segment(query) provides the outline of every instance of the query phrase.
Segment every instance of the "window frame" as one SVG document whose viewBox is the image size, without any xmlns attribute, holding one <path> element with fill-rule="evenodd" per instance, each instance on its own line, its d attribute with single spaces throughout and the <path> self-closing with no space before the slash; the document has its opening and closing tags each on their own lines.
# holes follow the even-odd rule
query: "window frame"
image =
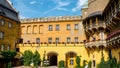
<svg viewBox="0 0 120 68">
<path fill-rule="evenodd" d="M 55 40 L 56 43 L 59 43 L 60 41 L 59 37 L 58 36 Z"/>
<path fill-rule="evenodd" d="M 79 38 L 77 37 L 75 37 L 75 43 L 79 42 Z M 77 40 L 77 41 L 76 42 L 76 40 Z"/>
<path fill-rule="evenodd" d="M 71 42 L 71 38 L 69 37 L 67 37 L 67 43 L 70 43 Z"/>
<path fill-rule="evenodd" d="M 4 32 L 0 32 L 0 39 L 3 39 L 4 37 Z"/>
<path fill-rule="evenodd" d="M 5 26 L 5 20 L 3 19 L 1 19 L 1 26 Z"/>
<path fill-rule="evenodd" d="M 11 49 L 10 45 L 7 45 L 7 50 L 10 50 Z"/>
<path fill-rule="evenodd" d="M 52 43 L 52 38 L 50 38 L 52 37 L 48 38 L 48 43 Z"/>
<path fill-rule="evenodd" d="M 74 53 L 70 53 L 70 58 L 74 58 Z"/>
<path fill-rule="evenodd" d="M 8 24 L 9 29 L 10 28 L 12 28 L 12 23 L 10 21 Z"/>
<path fill-rule="evenodd" d="M 49 25 L 49 31 L 52 31 L 53 29 L 53 25 Z"/>
<path fill-rule="evenodd" d="M 5 49 L 5 45 L 3 44 L 1 44 L 1 51 L 4 51 Z"/>
<path fill-rule="evenodd" d="M 79 26 L 78 28 L 79 24 L 75 24 L 74 27 L 75 30 L 78 30 L 79 28 Z"/>
<path fill-rule="evenodd" d="M 40 43 L 40 38 L 36 38 L 36 43 Z"/>
<path fill-rule="evenodd" d="M 74 60 L 72 59 L 70 59 L 70 65 L 74 65 Z"/>
<path fill-rule="evenodd" d="M 67 24 L 67 28 L 65 29 L 70 30 L 71 30 L 70 24 Z"/>
<path fill-rule="evenodd" d="M 58 23 L 56 26 L 56 31 L 59 31 L 60 29 L 60 25 Z"/>
</svg>

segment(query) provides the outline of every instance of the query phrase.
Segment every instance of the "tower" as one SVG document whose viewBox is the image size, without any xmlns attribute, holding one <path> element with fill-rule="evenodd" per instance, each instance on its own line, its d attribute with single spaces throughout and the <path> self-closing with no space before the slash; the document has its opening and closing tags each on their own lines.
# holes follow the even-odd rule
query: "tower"
<svg viewBox="0 0 120 68">
<path fill-rule="evenodd" d="M 88 7 L 86 11 L 87 15 L 86 13 L 86 16 L 82 17 L 84 18 L 83 23 L 84 28 L 86 37 L 86 40 L 83 42 L 85 42 L 85 46 L 88 51 L 88 52 L 90 55 L 92 62 L 92 67 L 95 68 L 96 68 L 97 65 L 96 65 L 101 59 L 101 53 L 99 52 L 97 54 L 97 50 L 98 51 L 104 51 L 104 47 L 106 47 L 106 25 L 104 21 L 103 20 L 102 13 L 107 4 L 109 0 L 88 0 Z M 99 57 L 96 56 L 100 55 L 99 56 Z M 99 60 L 96 60 L 97 59 Z"/>
</svg>

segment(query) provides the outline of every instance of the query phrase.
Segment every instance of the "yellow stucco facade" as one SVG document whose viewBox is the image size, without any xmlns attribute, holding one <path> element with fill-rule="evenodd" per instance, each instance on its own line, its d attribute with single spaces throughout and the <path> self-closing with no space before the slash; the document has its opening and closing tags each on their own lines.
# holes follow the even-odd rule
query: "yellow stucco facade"
<svg viewBox="0 0 120 68">
<path fill-rule="evenodd" d="M 59 65 L 59 61 L 63 60 L 65 61 L 65 65 L 68 67 L 73 68 L 76 66 L 76 56 L 81 56 L 81 65 L 83 65 L 83 61 L 86 60 L 89 62 L 90 61 L 95 61 L 95 66 L 97 66 L 97 65 L 101 60 L 101 51 L 97 51 L 97 50 L 93 52 L 89 53 L 84 46 L 84 44 L 56 44 L 58 45 L 54 44 L 19 44 L 20 52 L 24 53 L 25 50 L 29 50 L 33 52 L 33 53 L 37 50 L 39 53 L 41 57 L 41 60 L 44 56 L 45 54 L 45 59 L 50 60 L 50 57 L 51 59 L 52 55 L 56 55 L 57 57 L 56 56 L 57 60 L 56 61 L 57 65 Z M 105 51 L 103 51 L 103 53 L 106 61 L 108 58 L 108 53 Z M 73 57 L 70 56 L 71 53 L 73 53 Z M 56 58 L 52 59 L 55 60 L 55 59 Z M 72 61 L 73 59 L 73 63 Z"/>
<path fill-rule="evenodd" d="M 1 22 L 0 27 L 0 33 L 1 31 L 0 36 L 0 49 L 1 51 L 6 50 L 15 50 L 16 47 L 14 46 L 17 44 L 19 37 L 19 29 L 20 23 L 8 18 L 1 16 L 0 17 L 0 24 Z"/>
<path fill-rule="evenodd" d="M 22 22 L 21 27 L 21 38 L 23 39 L 21 44 L 18 44 L 18 46 L 20 50 L 20 52 L 24 53 L 25 50 L 29 50 L 33 52 L 35 52 L 35 50 L 37 50 L 41 56 L 41 60 L 44 56 L 44 53 L 47 60 L 53 59 L 54 61 L 55 59 L 56 58 L 51 56 L 56 56 L 57 60 L 53 62 L 56 62 L 56 64 L 54 63 L 50 65 L 58 65 L 58 64 L 60 60 L 64 60 L 67 67 L 71 67 L 74 68 L 76 65 L 76 56 L 81 56 L 81 65 L 83 64 L 83 60 L 87 60 L 88 62 L 90 61 L 94 61 L 94 65 L 97 66 L 97 65 L 101 60 L 101 51 L 99 49 L 97 50 L 92 49 L 90 50 L 85 47 L 84 42 L 86 38 L 85 33 L 84 35 L 84 30 L 82 22 L 82 18 L 79 16 L 73 16 L 74 19 L 72 19 L 72 16 L 65 17 L 65 19 L 64 20 L 64 15 L 63 18 L 59 17 L 57 18 L 53 21 L 48 21 L 49 19 L 48 17 L 45 21 L 45 18 L 39 19 L 22 19 L 21 22 Z M 108 55 L 107 57 L 107 52 L 103 50 L 104 56 L 105 54 L 105 58 L 107 61 Z M 52 30 L 49 30 L 49 25 L 52 25 Z M 56 25 L 59 25 L 59 30 L 56 30 Z M 49 41 L 49 38 L 52 38 L 52 41 Z M 59 39 L 57 42 L 56 38 L 60 38 Z M 99 38 L 99 35 L 97 35 L 95 36 Z M 71 39 L 66 39 L 69 37 Z M 38 42 L 37 39 L 37 38 L 39 38 Z M 68 28 L 68 24 L 70 25 Z M 77 40 L 75 39 L 77 36 Z M 75 25 L 76 23 L 77 25 L 77 26 Z M 44 21 L 41 20 L 43 19 Z"/>
<path fill-rule="evenodd" d="M 107 1 L 101 0 L 88 0 L 88 3 L 86 3 L 87 7 L 85 6 L 82 10 L 82 16 L 66 16 L 52 17 L 38 18 L 34 18 L 22 19 L 21 22 L 21 41 L 19 45 L 18 43 L 18 47 L 20 50 L 20 52 L 24 53 L 25 50 L 29 50 L 33 52 L 35 52 L 35 50 L 37 50 L 41 56 L 41 60 L 45 55 L 45 57 L 48 61 L 53 60 L 50 65 L 57 65 L 57 67 L 60 60 L 64 60 L 65 61 L 65 65 L 70 68 L 74 68 L 76 65 L 76 56 L 81 56 L 82 61 L 81 62 L 80 64 L 83 65 L 83 60 L 92 61 L 92 68 L 97 68 L 97 64 L 99 64 L 101 60 L 102 56 L 102 52 L 103 53 L 104 59 L 107 60 L 108 60 L 109 49 L 110 51 L 111 49 L 112 57 L 116 58 L 119 63 L 120 59 L 120 50 L 118 46 L 119 46 L 119 33 L 117 37 L 111 39 L 111 38 L 107 40 L 107 39 L 109 35 L 112 37 L 111 33 L 115 34 L 114 33 L 115 30 L 111 27 L 114 26 L 118 26 L 116 30 L 119 30 L 119 25 L 116 25 L 116 19 L 118 21 L 119 15 L 118 13 L 118 19 L 116 16 L 115 22 L 111 24 L 113 25 L 107 24 L 106 23 L 106 17 L 109 16 L 107 13 L 102 13 L 108 2 L 111 3 L 110 1 L 106 0 Z M 114 39 L 118 39 L 115 41 L 117 42 L 116 44 L 113 40 L 112 42 L 110 41 Z M 112 2 L 113 2 L 116 4 L 113 0 Z M 105 20 L 103 19 L 105 16 Z M 112 29 L 113 31 L 109 30 Z M 120 0 L 116 0 L 118 1 Z"/>
</svg>

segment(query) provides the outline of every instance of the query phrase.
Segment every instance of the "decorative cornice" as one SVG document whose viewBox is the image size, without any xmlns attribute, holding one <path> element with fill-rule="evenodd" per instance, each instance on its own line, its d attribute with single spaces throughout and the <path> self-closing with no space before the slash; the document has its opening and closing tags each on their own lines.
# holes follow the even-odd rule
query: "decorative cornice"
<svg viewBox="0 0 120 68">
<path fill-rule="evenodd" d="M 44 22 L 57 21 L 67 21 L 78 20 L 82 20 L 82 17 L 80 16 L 60 16 L 56 17 L 50 17 L 38 18 L 27 18 L 19 20 L 22 22 L 20 23 L 24 23 L 37 22 Z"/>
</svg>

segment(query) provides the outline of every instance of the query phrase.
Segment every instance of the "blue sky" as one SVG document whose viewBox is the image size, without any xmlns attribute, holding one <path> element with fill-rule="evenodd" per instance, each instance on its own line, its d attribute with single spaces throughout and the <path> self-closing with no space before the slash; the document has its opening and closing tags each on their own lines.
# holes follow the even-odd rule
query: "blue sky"
<svg viewBox="0 0 120 68">
<path fill-rule="evenodd" d="M 13 3 L 13 7 L 19 12 L 20 18 L 32 18 L 43 17 L 58 16 L 70 16 L 77 15 L 81 15 L 81 9 L 82 5 L 88 0 L 9 0 Z"/>
</svg>

